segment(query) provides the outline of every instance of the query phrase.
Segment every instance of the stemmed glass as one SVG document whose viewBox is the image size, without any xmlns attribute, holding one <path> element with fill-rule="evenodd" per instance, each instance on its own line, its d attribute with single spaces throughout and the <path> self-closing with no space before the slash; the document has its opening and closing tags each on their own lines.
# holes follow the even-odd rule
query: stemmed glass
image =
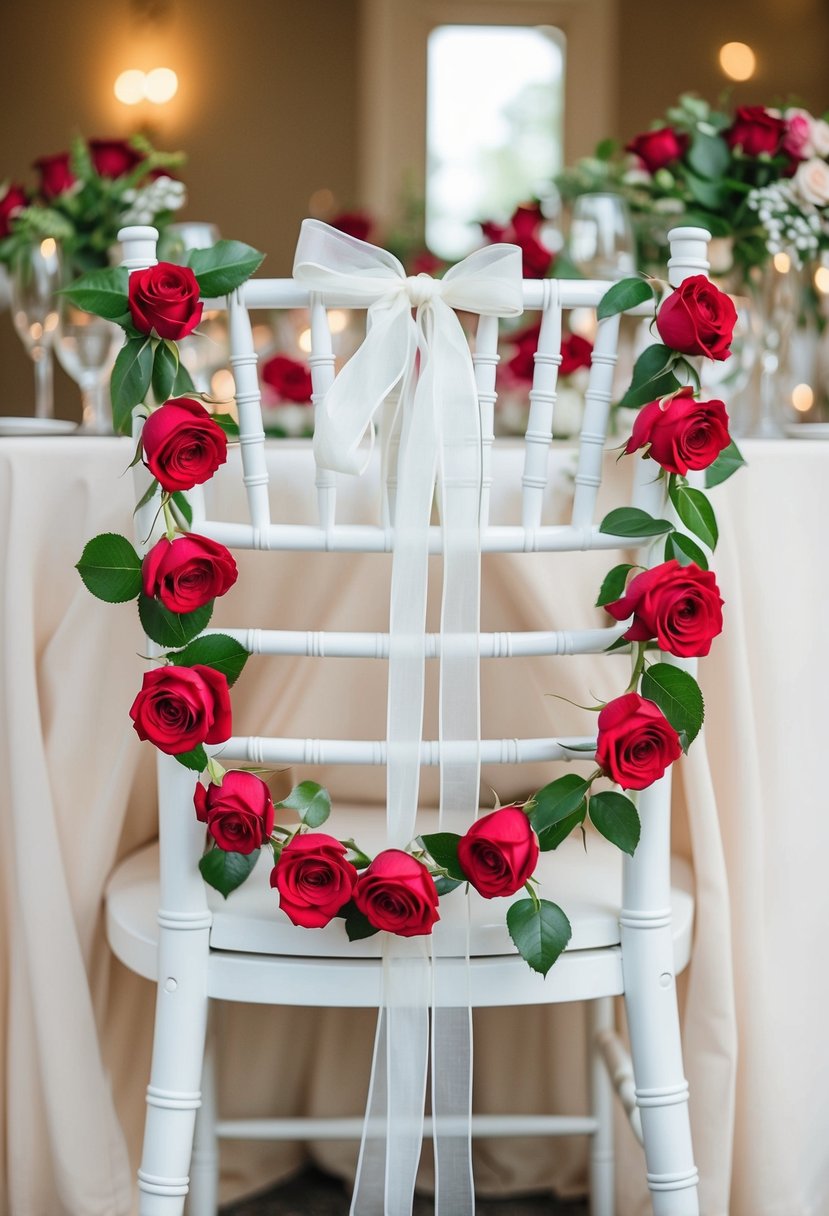
<svg viewBox="0 0 829 1216">
<path fill-rule="evenodd" d="M 58 323 L 55 350 L 61 366 L 80 388 L 82 400 L 82 419 L 80 429 L 92 434 L 112 434 L 111 406 L 109 391 L 109 378 L 121 339 L 121 331 L 115 324 L 77 308 L 64 296 L 58 296 Z M 73 276 L 66 274 L 67 281 Z"/>
<path fill-rule="evenodd" d="M 570 225 L 569 248 L 571 260 L 585 277 L 595 279 L 620 279 L 635 272 L 635 239 L 628 209 L 625 200 L 618 195 L 607 193 L 581 194 L 575 201 Z"/>
<path fill-rule="evenodd" d="M 58 323 L 57 293 L 61 285 L 61 265 L 56 241 L 50 236 L 19 251 L 12 268 L 10 277 L 12 318 L 16 330 L 34 364 L 35 380 L 35 417 L 44 419 L 52 417 L 54 405 L 52 348 Z"/>
</svg>

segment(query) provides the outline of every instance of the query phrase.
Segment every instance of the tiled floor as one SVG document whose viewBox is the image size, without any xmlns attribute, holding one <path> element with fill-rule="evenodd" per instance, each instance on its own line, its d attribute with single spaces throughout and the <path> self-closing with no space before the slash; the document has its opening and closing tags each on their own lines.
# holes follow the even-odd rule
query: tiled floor
<svg viewBox="0 0 829 1216">
<path fill-rule="evenodd" d="M 308 1170 L 268 1192 L 221 1209 L 223 1216 L 348 1216 L 349 1197 L 341 1182 L 313 1169 Z M 476 1207 L 477 1216 L 589 1216 L 586 1202 L 556 1202 L 548 1196 L 537 1194 L 519 1198 L 478 1200 Z M 421 1197 L 415 1201 L 413 1216 L 432 1216 L 434 1204 L 430 1198 Z"/>
</svg>

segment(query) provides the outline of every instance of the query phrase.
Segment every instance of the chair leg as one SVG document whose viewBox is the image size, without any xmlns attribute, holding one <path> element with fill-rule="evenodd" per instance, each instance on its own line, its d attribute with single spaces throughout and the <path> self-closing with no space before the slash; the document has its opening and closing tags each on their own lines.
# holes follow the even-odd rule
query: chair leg
<svg viewBox="0 0 829 1216">
<path fill-rule="evenodd" d="M 589 1168 L 590 1184 L 590 1216 L 614 1216 L 614 1179 L 613 1086 L 604 1061 L 597 1045 L 597 1040 L 602 1031 L 613 1030 L 615 1024 L 613 998 L 601 998 L 586 1003 L 589 1076 L 588 1080 L 592 1115 L 598 1121 L 598 1128 L 591 1139 Z"/>
<path fill-rule="evenodd" d="M 182 1216 L 187 1190 L 196 1112 L 199 1106 L 208 1001 L 206 978 L 209 927 L 186 922 L 174 926 L 161 924 L 158 957 L 158 983 L 151 1077 L 147 1092 L 147 1107 L 142 1162 L 138 1174 L 140 1216 Z"/>
<path fill-rule="evenodd" d="M 217 1106 L 214 1033 L 211 1024 L 208 1029 L 202 1076 L 201 1104 L 196 1114 L 193 1150 L 190 1174 L 190 1188 L 187 1205 L 188 1216 L 216 1216 L 218 1207 L 219 1156 L 216 1129 L 218 1115 Z"/>
<path fill-rule="evenodd" d="M 622 944 L 626 1007 L 637 1102 L 640 1110 L 648 1180 L 655 1216 L 699 1216 L 698 1173 L 694 1163 L 688 1107 L 688 1085 L 684 1076 L 674 972 L 672 938 L 669 917 L 640 919 L 634 914 L 622 913 Z"/>
</svg>

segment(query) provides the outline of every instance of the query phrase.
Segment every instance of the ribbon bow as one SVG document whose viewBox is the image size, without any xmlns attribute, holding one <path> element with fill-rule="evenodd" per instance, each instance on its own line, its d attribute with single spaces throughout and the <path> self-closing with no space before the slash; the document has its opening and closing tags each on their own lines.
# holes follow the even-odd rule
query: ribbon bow
<svg viewBox="0 0 829 1216">
<path fill-rule="evenodd" d="M 440 829 L 464 832 L 477 815 L 480 771 L 480 701 L 479 678 L 481 430 L 473 364 L 466 336 L 454 310 L 497 316 L 518 316 L 523 310 L 520 249 L 512 245 L 493 245 L 471 254 L 438 281 L 427 275 L 408 276 L 394 255 L 313 220 L 303 222 L 294 263 L 294 277 L 312 291 L 368 311 L 366 338 L 316 407 L 314 453 L 319 467 L 347 473 L 361 473 L 371 455 L 360 448 L 367 433 L 373 443 L 375 417 L 396 388 L 400 397 L 383 437 L 387 491 L 396 478 L 391 595 L 387 740 L 387 844 L 404 849 L 416 834 L 424 699 L 426 612 L 430 515 L 436 486 L 442 531 L 444 571 L 440 656 Z M 471 1022 L 469 1009 L 446 1008 L 441 999 L 442 924 L 435 926 L 430 985 L 427 946 L 422 939 L 388 939 L 384 946 L 384 991 L 352 1214 L 408 1216 L 421 1145 L 428 1062 L 429 989 L 432 1001 L 433 1105 L 435 1122 L 436 1208 L 457 1216 L 474 1212 L 469 1135 L 471 1091 Z M 444 743 L 468 745 L 453 748 L 451 761 L 444 756 Z M 388 465 L 397 440 L 395 468 Z M 444 923 L 453 914 L 443 906 Z"/>
</svg>

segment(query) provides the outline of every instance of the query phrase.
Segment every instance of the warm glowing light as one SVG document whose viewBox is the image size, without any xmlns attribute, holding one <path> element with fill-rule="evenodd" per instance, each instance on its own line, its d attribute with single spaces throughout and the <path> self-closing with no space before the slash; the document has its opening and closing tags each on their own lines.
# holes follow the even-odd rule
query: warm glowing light
<svg viewBox="0 0 829 1216">
<path fill-rule="evenodd" d="M 155 104 L 165 104 L 173 98 L 178 90 L 178 77 L 172 69 L 164 67 L 158 67 L 153 69 L 147 74 L 144 86 L 146 99 Z"/>
<path fill-rule="evenodd" d="M 721 46 L 719 53 L 719 63 L 724 74 L 734 81 L 747 81 L 754 75 L 756 67 L 756 57 L 751 47 L 741 42 L 730 42 Z"/>
<path fill-rule="evenodd" d="M 344 310 L 333 309 L 328 312 L 328 321 L 330 332 L 336 334 L 343 332 L 346 328 L 348 324 L 348 315 Z"/>
<path fill-rule="evenodd" d="M 829 267 L 825 266 L 820 266 L 815 270 L 814 277 L 814 281 L 816 289 L 823 294 L 829 294 Z"/>
<path fill-rule="evenodd" d="M 56 239 L 49 237 L 42 239 L 40 246 L 40 253 L 43 258 L 48 260 L 55 256 L 57 249 Z"/>
<path fill-rule="evenodd" d="M 309 327 L 300 332 L 297 339 L 297 344 L 300 350 L 306 353 L 310 353 L 312 348 L 311 339 L 311 332 Z"/>
<path fill-rule="evenodd" d="M 137 105 L 145 98 L 145 73 L 138 69 L 128 69 L 120 73 L 114 84 L 114 92 L 117 99 L 126 105 Z"/>
<path fill-rule="evenodd" d="M 225 403 L 232 399 L 235 395 L 235 382 L 232 372 L 228 369 L 220 369 L 213 373 L 211 380 L 211 394 L 220 401 Z"/>
<path fill-rule="evenodd" d="M 773 263 L 775 270 L 782 274 L 788 273 L 791 268 L 791 258 L 786 252 L 777 252 L 773 258 Z"/>
<path fill-rule="evenodd" d="M 310 215 L 317 216 L 321 216 L 329 213 L 334 209 L 336 201 L 332 190 L 328 188 L 321 188 L 314 191 L 311 195 L 308 202 L 308 209 Z"/>
<path fill-rule="evenodd" d="M 43 325 L 44 333 L 50 333 L 55 331 L 58 325 L 59 317 L 57 312 L 52 311 L 46 314 Z"/>
<path fill-rule="evenodd" d="M 814 402 L 814 392 L 810 385 L 803 383 L 795 385 L 791 395 L 792 404 L 798 412 L 804 413 L 810 410 Z"/>
<path fill-rule="evenodd" d="M 597 321 L 595 311 L 590 308 L 582 307 L 572 310 L 569 321 L 569 327 L 571 332 L 585 338 L 589 341 L 594 342 L 597 334 Z"/>
<path fill-rule="evenodd" d="M 271 326 L 264 324 L 257 324 L 252 326 L 252 333 L 255 349 L 258 354 L 262 353 L 273 344 L 273 332 Z"/>
</svg>

